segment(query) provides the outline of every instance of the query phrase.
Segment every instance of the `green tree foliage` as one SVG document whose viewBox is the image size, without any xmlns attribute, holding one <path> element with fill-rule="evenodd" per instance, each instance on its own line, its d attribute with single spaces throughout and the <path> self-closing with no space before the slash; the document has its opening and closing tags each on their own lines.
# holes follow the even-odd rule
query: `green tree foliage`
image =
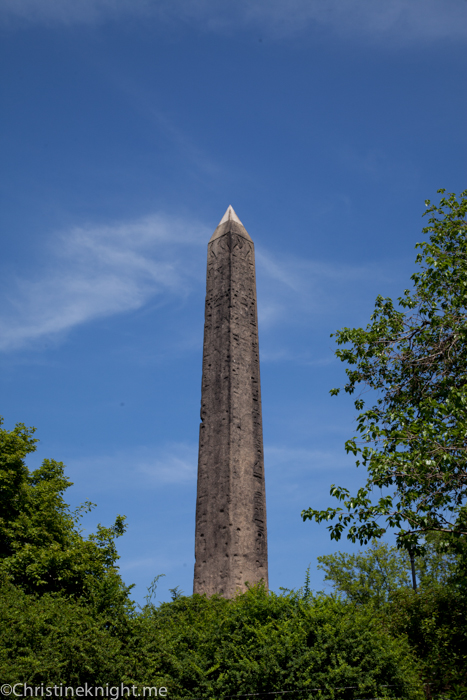
<svg viewBox="0 0 467 700">
<path fill-rule="evenodd" d="M 378 608 L 392 599 L 398 590 L 412 586 L 411 573 L 411 563 L 407 552 L 374 539 L 366 551 L 353 554 L 339 552 L 318 557 L 318 568 L 325 572 L 325 581 L 332 582 L 334 590 L 345 595 L 348 600 L 360 605 L 373 604 Z M 437 537 L 431 536 L 425 544 L 423 556 L 415 557 L 415 568 L 418 584 L 424 589 L 437 585 L 446 585 L 452 580 L 457 570 L 457 558 L 451 550 L 446 551 Z"/>
<path fill-rule="evenodd" d="M 16 586 L 5 580 L 0 588 L 0 676 L 2 682 L 52 685 L 64 684 L 78 686 L 87 682 L 94 685 L 106 684 L 118 685 L 124 676 L 125 666 L 122 651 L 124 637 L 121 633 L 117 635 L 110 630 L 105 615 L 96 613 L 94 608 L 81 599 L 77 600 L 62 593 L 27 594 Z"/>
<path fill-rule="evenodd" d="M 143 685 L 162 685 L 168 687 L 171 698 L 195 697 L 218 698 L 230 695 L 284 691 L 294 691 L 290 697 L 316 697 L 319 689 L 322 698 L 365 697 L 379 696 L 413 698 L 421 697 L 421 686 L 416 666 L 405 641 L 392 638 L 372 616 L 332 597 L 305 595 L 299 593 L 276 595 L 258 586 L 230 601 L 216 596 L 209 599 L 204 596 L 181 597 L 157 607 L 148 606 L 134 622 L 133 648 L 126 648 L 133 664 L 131 676 Z"/>
<path fill-rule="evenodd" d="M 446 551 L 441 538 L 437 534 L 427 540 L 424 557 L 416 557 L 416 567 L 420 584 L 416 594 L 410 587 L 410 561 L 406 552 L 375 540 L 366 551 L 352 555 L 340 553 L 318 557 L 319 566 L 325 573 L 325 580 L 332 582 L 335 591 L 344 594 L 347 599 L 358 606 L 373 609 L 386 629 L 395 637 L 406 636 L 415 654 L 422 662 L 424 680 L 432 696 L 447 692 L 448 696 L 456 685 L 465 689 L 467 682 L 467 629 L 465 625 L 467 614 L 467 599 L 464 588 L 458 585 L 457 576 L 459 565 L 459 556 L 450 549 Z"/>
<path fill-rule="evenodd" d="M 397 588 L 410 585 L 410 578 L 406 560 L 397 549 L 373 540 L 366 553 L 349 554 L 341 552 L 318 557 L 318 568 L 325 572 L 324 580 L 332 583 L 335 591 L 345 595 L 348 600 L 360 605 L 365 605 L 372 603 L 379 607 L 387 602 L 391 595 Z"/>
<path fill-rule="evenodd" d="M 346 450 L 358 457 L 357 464 L 365 466 L 368 476 L 366 484 L 352 496 L 347 489 L 333 485 L 330 493 L 345 506 L 320 510 L 310 508 L 302 512 L 303 520 L 334 521 L 329 527 L 332 538 L 339 539 L 346 529 L 349 540 L 366 543 L 373 537 L 380 538 L 388 528 L 396 529 L 398 546 L 421 553 L 423 549 L 423 536 L 431 531 L 449 533 L 455 538 L 467 535 L 467 510 L 465 503 L 467 486 L 467 190 L 458 199 L 454 194 L 441 198 L 438 207 L 426 201 L 429 224 L 423 231 L 430 238 L 417 245 L 420 270 L 412 276 L 413 287 L 395 302 L 378 296 L 370 324 L 365 328 L 344 328 L 335 334 L 339 346 L 336 355 L 348 365 L 345 391 L 352 395 L 358 386 L 377 398 L 369 408 L 360 396 L 354 403 L 358 412 L 357 427 L 361 442 L 354 437 L 346 443 Z M 339 388 L 330 393 L 339 394 Z"/>
<path fill-rule="evenodd" d="M 0 675 L 3 682 L 54 685 L 105 685 L 166 686 L 170 698 L 220 698 L 226 695 L 291 691 L 291 697 L 328 699 L 385 697 L 422 700 L 423 692 L 417 665 L 404 638 L 394 639 L 368 611 L 358 610 L 333 597 L 293 594 L 277 596 L 259 586 L 232 600 L 204 596 L 180 597 L 157 608 L 149 603 L 140 614 L 131 616 L 125 635 L 109 630 L 104 617 L 96 614 L 86 605 L 62 594 L 27 594 L 8 583 L 0 588 L 0 615 L 4 623 L 0 629 Z"/>
<path fill-rule="evenodd" d="M 385 626 L 393 636 L 405 635 L 417 657 L 422 661 L 422 677 L 429 688 L 431 696 L 453 697 L 453 692 L 457 687 L 459 699 L 467 697 L 467 628 L 465 622 L 467 618 L 467 598 L 464 592 L 451 586 L 437 584 L 423 588 L 416 593 L 408 587 L 396 590 L 385 613 Z"/>
<path fill-rule="evenodd" d="M 115 541 L 125 530 L 124 517 L 118 516 L 113 527 L 106 528 L 99 525 L 96 533 L 84 539 L 78 526 L 81 515 L 92 506 L 89 502 L 73 513 L 63 499 L 64 492 L 72 485 L 65 475 L 63 463 L 45 459 L 39 469 L 30 472 L 24 461 L 27 455 L 35 450 L 37 440 L 33 436 L 35 430 L 19 424 L 11 431 L 5 430 L 0 419 L 0 575 L 28 593 L 60 593 L 86 599 L 98 612 L 106 610 L 110 617 L 120 613 L 130 605 L 128 598 L 129 589 L 124 586 L 118 572 Z"/>
</svg>

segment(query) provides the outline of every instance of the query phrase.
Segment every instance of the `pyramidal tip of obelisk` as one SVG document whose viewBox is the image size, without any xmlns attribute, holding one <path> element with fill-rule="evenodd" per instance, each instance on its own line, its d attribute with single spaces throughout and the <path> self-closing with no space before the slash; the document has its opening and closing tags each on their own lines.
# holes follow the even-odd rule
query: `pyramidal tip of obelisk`
<svg viewBox="0 0 467 700">
<path fill-rule="evenodd" d="M 232 206 L 230 205 L 229 205 L 224 215 L 218 225 L 220 225 L 219 226 L 228 221 L 234 221 L 238 223 L 243 226 L 242 222 L 240 220 L 236 214 Z"/>
<path fill-rule="evenodd" d="M 210 244 L 215 240 L 229 231 L 229 227 L 228 225 L 230 222 L 238 225 L 236 232 L 243 237 L 252 242 L 251 238 L 231 205 L 230 204 L 215 230 L 210 240 Z"/>
</svg>

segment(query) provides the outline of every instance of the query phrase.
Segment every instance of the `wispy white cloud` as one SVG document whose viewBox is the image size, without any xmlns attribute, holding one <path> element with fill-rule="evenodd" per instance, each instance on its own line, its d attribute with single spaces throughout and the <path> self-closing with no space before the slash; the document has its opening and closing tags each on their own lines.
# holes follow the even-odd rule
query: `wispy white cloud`
<svg viewBox="0 0 467 700">
<path fill-rule="evenodd" d="M 333 355 L 325 357 L 314 357 L 312 353 L 308 350 L 300 350 L 281 347 L 283 348 L 269 349 L 269 348 L 265 351 L 260 351 L 261 362 L 293 362 L 303 366 L 324 367 L 336 361 Z"/>
<path fill-rule="evenodd" d="M 130 560 L 126 560 L 124 564 L 120 566 L 122 572 L 130 571 L 134 569 L 142 568 L 151 570 L 155 568 L 154 567 L 162 565 L 158 557 L 141 557 L 136 559 Z"/>
<path fill-rule="evenodd" d="M 36 347 L 36 340 L 62 341 L 72 329 L 97 319 L 137 310 L 149 304 L 166 304 L 176 299 L 185 299 L 196 290 L 201 298 L 204 293 L 204 282 L 206 245 L 212 230 L 204 225 L 160 214 L 154 214 L 143 218 L 113 225 L 76 227 L 51 237 L 46 247 L 45 262 L 35 264 L 32 273 L 14 276 L 6 271 L 1 275 L 4 292 L 0 312 L 0 350 L 11 351 L 22 348 Z M 355 308 L 366 294 L 366 300 L 374 298 L 373 287 L 393 277 L 388 260 L 384 265 L 354 266 L 283 255 L 280 259 L 261 247 L 256 250 L 259 318 L 261 329 L 268 330 L 279 324 L 301 326 L 312 318 L 318 324 L 322 318 L 328 323 L 334 314 L 352 304 Z M 324 364 L 330 359 L 294 348 L 291 358 L 291 349 L 282 346 L 278 348 L 263 346 L 264 357 L 277 360 L 292 359 L 307 364 Z M 188 351 L 199 344 L 187 335 L 181 343 Z"/>
<path fill-rule="evenodd" d="M 382 39 L 397 40 L 398 43 L 440 39 L 448 37 L 467 37 L 467 30 L 465 26 L 461 27 L 457 23 L 467 19 L 465 3 L 461 0 L 387 0 L 383 3 L 370 0 L 295 0 L 285 3 L 281 0 L 257 0 L 257 2 L 245 2 L 246 16 L 258 22 L 266 22 L 273 32 L 283 33 L 287 32 L 294 33 L 302 28 L 312 25 L 333 30 L 335 33 L 358 40 L 365 36 L 376 42 Z"/>
<path fill-rule="evenodd" d="M 335 469 L 346 468 L 349 462 L 348 458 L 343 450 L 336 451 L 304 448 L 292 448 L 288 446 L 276 446 L 272 445 L 265 448 L 265 462 L 269 471 L 289 479 L 293 473 L 296 476 L 303 472 L 326 472 L 331 468 Z"/>
<path fill-rule="evenodd" d="M 194 252 L 203 248 L 211 233 L 202 226 L 158 214 L 134 221 L 110 226 L 97 226 L 77 227 L 53 237 L 49 243 L 47 260 L 32 277 L 10 279 L 0 318 L 0 349 L 8 350 L 27 345 L 40 337 L 55 337 L 80 324 L 94 319 L 140 308 L 151 298 L 167 299 L 186 296 L 202 276 L 203 265 L 191 264 Z"/>
<path fill-rule="evenodd" d="M 149 120 L 152 126 L 151 131 L 164 137 L 165 142 L 170 142 L 183 159 L 187 168 L 193 168 L 199 177 L 205 175 L 211 178 L 228 177 L 224 164 L 220 165 L 209 153 L 209 149 L 205 149 L 176 123 L 176 119 L 163 110 L 153 88 L 149 89 L 132 75 L 128 75 L 121 69 L 116 70 L 114 66 L 105 68 L 101 63 L 100 70 L 105 71 L 105 79 L 111 83 L 115 88 L 123 94 L 134 110 L 139 112 L 145 120 Z"/>
<path fill-rule="evenodd" d="M 370 178 L 374 181 L 398 182 L 400 187 L 404 185 L 409 187 L 419 180 L 421 173 L 414 161 L 407 157 L 394 154 L 378 148 L 367 148 L 357 149 L 349 145 L 341 146 L 335 150 L 335 158 L 354 176 L 362 176 L 366 178 Z"/>
<path fill-rule="evenodd" d="M 197 463 L 197 445 L 182 443 L 170 443 L 163 445 L 141 445 L 107 454 L 101 455 L 93 455 L 76 459 L 68 459 L 68 466 L 72 475 L 79 475 L 81 482 L 85 476 L 92 485 L 94 492 L 99 492 L 101 487 L 105 491 L 111 489 L 132 488 L 136 489 L 175 485 L 179 487 L 184 484 L 190 484 L 196 479 Z"/>
<path fill-rule="evenodd" d="M 166 446 L 162 452 L 158 454 L 156 458 L 149 456 L 145 459 L 140 460 L 137 466 L 137 472 L 149 483 L 180 484 L 196 480 L 197 460 L 197 445 L 177 444 Z"/>
<path fill-rule="evenodd" d="M 354 466 L 352 456 L 346 455 L 343 445 L 328 449 L 297 448 L 286 445 L 265 445 L 265 466 L 267 497 L 271 508 L 296 508 L 293 518 L 298 518 L 301 510 L 312 502 L 326 502 L 329 498 L 330 483 L 335 480 L 341 484 L 343 480 L 348 486 L 349 470 L 353 476 Z"/>
<path fill-rule="evenodd" d="M 264 329 L 279 323 L 292 324 L 302 323 L 311 317 L 329 319 L 332 314 L 351 301 L 355 304 L 373 283 L 381 283 L 393 277 L 389 273 L 389 260 L 384 267 L 376 263 L 369 265 L 349 265 L 301 258 L 291 255 L 282 256 L 280 260 L 267 251 L 260 247 L 256 254 L 259 296 L 258 310 L 259 314 L 259 322 Z M 308 358 L 313 361 L 317 358 Z"/>
<path fill-rule="evenodd" d="M 69 24 L 80 23 L 95 23 L 118 18 L 129 14 L 146 17 L 156 16 L 171 21 L 196 22 L 209 31 L 230 31 L 240 26 L 251 27 L 268 36 L 281 36 L 293 34 L 311 27 L 328 28 L 337 33 L 358 40 L 365 36 L 374 41 L 379 41 L 383 38 L 405 42 L 467 37 L 467 12 L 465 0 L 387 0 L 381 3 L 370 0 L 256 0 L 226 0 L 222 3 L 211 0 L 3 0 L 0 10 L 0 16 L 5 21 L 17 18 L 32 22 Z"/>
</svg>

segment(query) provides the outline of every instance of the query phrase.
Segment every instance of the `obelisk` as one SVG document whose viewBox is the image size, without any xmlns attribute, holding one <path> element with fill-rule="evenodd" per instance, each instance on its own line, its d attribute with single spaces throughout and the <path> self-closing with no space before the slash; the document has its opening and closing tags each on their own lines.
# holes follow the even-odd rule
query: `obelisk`
<svg viewBox="0 0 467 700">
<path fill-rule="evenodd" d="M 229 598 L 262 580 L 268 585 L 266 512 L 256 291 L 254 245 L 252 240 L 230 205 L 208 243 L 201 410 L 196 515 L 194 593 L 217 594 Z"/>
</svg>

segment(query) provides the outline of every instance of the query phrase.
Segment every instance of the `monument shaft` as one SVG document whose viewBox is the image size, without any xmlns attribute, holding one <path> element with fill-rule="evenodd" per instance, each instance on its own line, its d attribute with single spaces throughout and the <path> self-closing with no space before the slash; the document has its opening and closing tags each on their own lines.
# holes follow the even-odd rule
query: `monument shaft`
<svg viewBox="0 0 467 700">
<path fill-rule="evenodd" d="M 230 206 L 208 244 L 208 252 L 201 409 L 196 517 L 194 593 L 219 594 L 229 598 L 246 589 L 245 583 L 254 584 L 262 579 L 268 585 L 266 513 L 258 337 L 254 248 L 253 242 Z"/>
</svg>

